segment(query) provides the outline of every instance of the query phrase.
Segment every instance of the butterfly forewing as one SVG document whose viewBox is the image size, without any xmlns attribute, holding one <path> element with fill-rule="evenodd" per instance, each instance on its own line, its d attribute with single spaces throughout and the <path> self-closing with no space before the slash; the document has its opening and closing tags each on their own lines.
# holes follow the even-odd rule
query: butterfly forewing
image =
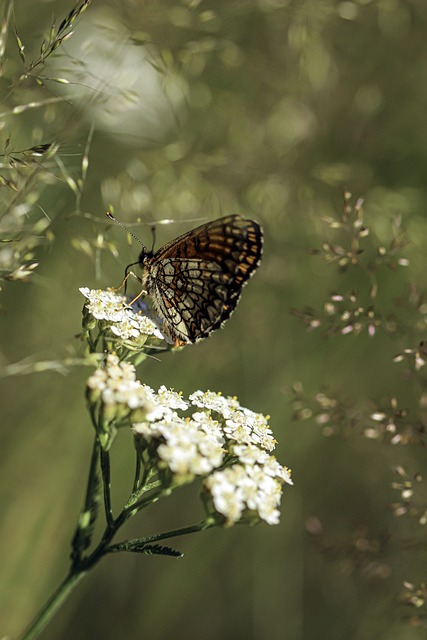
<svg viewBox="0 0 427 640">
<path fill-rule="evenodd" d="M 152 255 L 143 252 L 140 257 L 140 262 L 143 269 L 143 282 L 152 299 L 157 310 L 164 322 L 166 329 L 176 344 L 185 344 L 205 337 L 220 326 L 230 315 L 236 306 L 243 286 L 258 266 L 262 251 L 262 231 L 257 223 L 235 215 L 222 218 L 199 227 L 169 242 Z"/>
</svg>

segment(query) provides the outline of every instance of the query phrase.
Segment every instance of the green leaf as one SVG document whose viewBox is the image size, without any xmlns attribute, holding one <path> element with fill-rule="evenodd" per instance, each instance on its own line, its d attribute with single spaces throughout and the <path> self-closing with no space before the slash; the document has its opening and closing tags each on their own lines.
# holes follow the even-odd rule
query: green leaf
<svg viewBox="0 0 427 640">
<path fill-rule="evenodd" d="M 107 550 L 109 552 L 127 552 L 138 553 L 148 555 L 163 555 L 171 557 L 183 557 L 183 553 L 170 547 L 163 546 L 156 544 L 148 544 L 142 539 L 133 539 L 110 546 Z"/>
</svg>

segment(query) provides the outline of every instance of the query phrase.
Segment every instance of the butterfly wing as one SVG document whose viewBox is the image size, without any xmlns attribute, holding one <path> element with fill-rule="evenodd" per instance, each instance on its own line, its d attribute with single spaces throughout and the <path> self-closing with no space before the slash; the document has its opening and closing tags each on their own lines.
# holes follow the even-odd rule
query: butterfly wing
<svg viewBox="0 0 427 640">
<path fill-rule="evenodd" d="M 222 325 L 236 307 L 242 288 L 258 266 L 262 251 L 262 231 L 258 223 L 235 216 L 228 216 L 199 227 L 179 237 L 163 246 L 155 254 L 144 261 L 145 285 L 151 296 L 157 310 L 163 319 L 166 327 L 176 344 L 185 344 L 205 337 Z"/>
</svg>

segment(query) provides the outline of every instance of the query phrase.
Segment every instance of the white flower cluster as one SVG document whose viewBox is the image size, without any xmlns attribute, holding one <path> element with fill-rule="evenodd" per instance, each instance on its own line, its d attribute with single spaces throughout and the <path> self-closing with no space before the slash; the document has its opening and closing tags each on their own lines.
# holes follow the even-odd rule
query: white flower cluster
<svg viewBox="0 0 427 640">
<path fill-rule="evenodd" d="M 87 382 L 87 395 L 91 402 L 101 401 L 103 417 L 107 420 L 130 417 L 136 418 L 150 416 L 156 413 L 157 407 L 152 398 L 151 389 L 146 387 L 136 380 L 135 366 L 126 362 L 121 362 L 116 354 L 109 354 L 106 359 L 105 366 L 96 370 L 89 378 Z"/>
<path fill-rule="evenodd" d="M 214 509 L 224 517 L 227 524 L 232 524 L 240 520 L 245 513 L 250 513 L 252 517 L 262 519 L 272 525 L 279 522 L 279 507 L 284 482 L 292 484 L 289 470 L 281 466 L 270 452 L 275 445 L 266 417 L 240 406 L 236 398 L 227 398 L 218 393 L 197 391 L 190 395 L 188 403 L 181 396 L 162 387 L 156 395 L 153 391 L 152 400 L 162 405 L 163 419 L 138 423 L 133 426 L 135 434 L 149 443 L 155 442 L 160 467 L 168 467 L 174 475 L 177 483 L 195 475 L 206 476 L 204 485 L 210 496 Z M 187 418 L 180 417 L 175 409 L 190 409 L 193 405 L 200 409 Z"/>
<path fill-rule="evenodd" d="M 269 427 L 266 417 L 262 414 L 254 412 L 241 406 L 236 398 L 222 396 L 220 393 L 196 391 L 189 398 L 192 404 L 198 407 L 216 412 L 224 419 L 223 431 L 227 438 L 238 443 L 245 444 L 253 444 L 269 451 L 271 451 L 275 448 L 276 442 Z"/>
<path fill-rule="evenodd" d="M 154 336 L 160 339 L 166 338 L 161 332 L 153 321 L 145 315 L 135 312 L 127 303 L 127 298 L 112 291 L 98 290 L 90 289 L 87 287 L 83 287 L 78 290 L 89 300 L 85 306 L 92 317 L 98 321 L 103 321 L 107 323 L 112 333 L 119 338 L 126 340 L 138 339 L 142 336 Z"/>
<path fill-rule="evenodd" d="M 220 470 L 216 471 L 206 478 L 205 485 L 211 495 L 215 509 L 226 518 L 226 523 L 230 525 L 240 520 L 246 511 L 265 521 L 271 525 L 279 523 L 280 513 L 278 508 L 281 500 L 283 483 L 292 484 L 289 470 L 281 465 L 273 456 L 253 445 L 237 445 L 232 449 L 239 461 L 238 463 Z"/>
<path fill-rule="evenodd" d="M 181 483 L 196 476 L 205 476 L 222 464 L 224 452 L 220 442 L 214 435 L 200 428 L 200 421 L 180 418 L 178 415 L 165 420 L 161 420 L 153 423 L 140 423 L 134 426 L 135 433 L 151 442 L 155 441 L 157 453 L 159 460 L 159 468 L 169 468 L 174 475 L 176 482 Z"/>
<path fill-rule="evenodd" d="M 261 519 L 270 524 L 278 523 L 282 483 L 292 484 L 289 470 L 282 466 L 270 452 L 275 445 L 266 417 L 242 407 L 236 398 L 227 398 L 217 393 L 196 391 L 186 401 L 181 394 L 162 386 L 157 392 L 137 380 L 135 368 L 132 364 L 120 361 L 116 354 L 108 354 L 104 367 L 99 369 L 87 380 L 88 399 L 92 404 L 101 403 L 101 415 L 104 421 L 126 420 L 132 424 L 136 445 L 147 451 L 152 465 L 160 472 L 168 470 L 174 486 L 189 482 L 196 476 L 205 477 L 204 486 L 210 509 L 223 517 L 228 526 L 247 516 L 251 520 Z M 194 407 L 198 409 L 185 418 L 177 412 L 191 412 Z"/>
</svg>

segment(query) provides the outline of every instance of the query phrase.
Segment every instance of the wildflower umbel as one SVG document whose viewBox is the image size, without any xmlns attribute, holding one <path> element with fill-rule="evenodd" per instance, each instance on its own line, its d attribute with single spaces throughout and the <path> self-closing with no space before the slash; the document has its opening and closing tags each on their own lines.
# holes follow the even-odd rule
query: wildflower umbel
<svg viewBox="0 0 427 640">
<path fill-rule="evenodd" d="M 254 412 L 241 406 L 236 398 L 222 396 L 220 393 L 197 391 L 190 395 L 190 400 L 193 405 L 207 410 L 212 411 L 222 417 L 224 425 L 224 435 L 231 441 L 239 443 L 253 444 L 271 452 L 275 447 L 276 441 L 273 436 L 266 417 L 262 414 Z"/>
<path fill-rule="evenodd" d="M 135 367 L 127 362 L 120 362 L 118 356 L 114 354 L 109 354 L 106 359 L 105 366 L 96 370 L 89 378 L 87 382 L 87 396 L 93 407 L 95 403 L 100 403 L 100 411 L 104 422 L 122 421 L 140 418 L 155 411 L 156 407 L 151 397 L 149 389 L 136 380 Z"/>
<path fill-rule="evenodd" d="M 94 412 L 102 418 L 96 422 L 102 426 L 100 432 L 108 434 L 102 441 L 108 449 L 117 427 L 129 425 L 134 435 L 135 446 L 152 480 L 155 475 L 164 492 L 168 492 L 199 477 L 203 478 L 203 501 L 209 515 L 228 525 L 246 519 L 253 521 L 263 520 L 271 524 L 279 523 L 279 506 L 282 493 L 282 483 L 291 483 L 289 471 L 280 465 L 270 453 L 276 444 L 264 415 L 243 408 L 235 397 L 225 397 L 218 393 L 196 391 L 186 400 L 182 394 L 162 386 L 156 391 L 136 379 L 135 367 L 127 362 L 121 362 L 116 354 L 108 354 L 104 365 L 89 378 L 87 384 L 87 396 Z"/>
<path fill-rule="evenodd" d="M 140 305 L 137 311 L 129 305 L 129 301 L 126 296 L 120 295 L 111 290 L 96 290 L 81 286 L 80 291 L 88 300 L 85 304 L 83 326 L 87 331 L 91 331 L 97 326 L 101 335 L 115 344 L 123 345 L 130 350 L 137 351 L 143 348 L 149 338 L 156 342 L 167 339 L 165 335 L 151 317 L 143 313 Z"/>
</svg>

